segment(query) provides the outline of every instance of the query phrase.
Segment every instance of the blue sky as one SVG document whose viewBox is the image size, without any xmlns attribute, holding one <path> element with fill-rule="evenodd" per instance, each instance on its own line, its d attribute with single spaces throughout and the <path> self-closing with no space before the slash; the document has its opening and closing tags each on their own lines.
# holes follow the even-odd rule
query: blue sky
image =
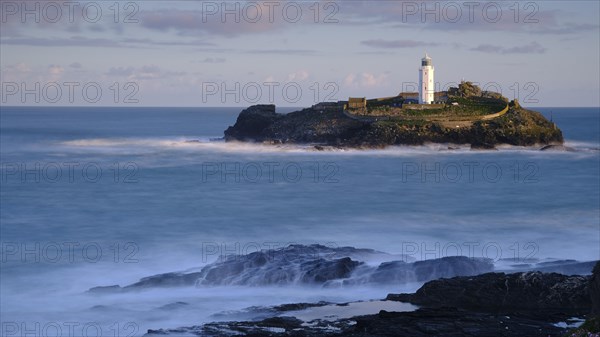
<svg viewBox="0 0 600 337">
<path fill-rule="evenodd" d="M 440 90 L 465 78 L 491 90 L 500 91 L 509 98 L 519 98 L 525 106 L 600 106 L 600 7 L 597 1 L 452 2 L 376 1 L 239 2 L 147 1 L 114 2 L 2 1 L 1 9 L 0 60 L 3 105 L 115 105 L 138 106 L 245 106 L 256 103 L 274 103 L 281 106 L 307 106 L 323 100 L 343 100 L 350 96 L 384 97 L 416 89 L 420 59 L 426 52 L 432 57 Z"/>
</svg>

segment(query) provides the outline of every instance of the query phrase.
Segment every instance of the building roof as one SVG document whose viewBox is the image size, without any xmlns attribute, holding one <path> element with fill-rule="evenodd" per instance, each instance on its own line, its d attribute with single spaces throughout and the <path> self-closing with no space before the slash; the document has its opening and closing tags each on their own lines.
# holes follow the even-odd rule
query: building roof
<svg viewBox="0 0 600 337">
<path fill-rule="evenodd" d="M 419 96 L 419 93 L 417 92 L 402 92 L 398 95 L 401 96 L 404 98 L 408 98 L 417 97 Z"/>
<path fill-rule="evenodd" d="M 349 101 L 347 102 L 352 103 L 361 103 L 366 102 L 366 97 L 357 98 L 349 97 Z"/>
</svg>

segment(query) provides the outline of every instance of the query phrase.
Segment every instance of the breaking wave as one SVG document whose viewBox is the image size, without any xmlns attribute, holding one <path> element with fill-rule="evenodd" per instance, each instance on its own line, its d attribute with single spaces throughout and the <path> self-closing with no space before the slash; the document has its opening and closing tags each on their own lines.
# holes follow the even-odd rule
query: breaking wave
<svg viewBox="0 0 600 337">
<path fill-rule="evenodd" d="M 469 144 L 444 144 L 432 143 L 412 146 L 406 145 L 390 146 L 384 149 L 357 149 L 341 148 L 333 146 L 317 147 L 313 144 L 270 144 L 243 142 L 225 142 L 221 137 L 190 137 L 180 136 L 178 137 L 139 138 L 100 138 L 78 139 L 59 142 L 59 146 L 72 150 L 83 149 L 94 151 L 103 151 L 112 150 L 116 152 L 131 152 L 131 153 L 166 150 L 211 151 L 230 153 L 279 153 L 340 154 L 373 156 L 371 155 L 398 156 L 421 154 L 426 155 L 444 153 L 444 155 L 478 153 L 490 153 L 490 151 L 482 150 L 471 150 Z M 563 154 L 600 153 L 600 144 L 593 142 L 572 141 L 566 140 L 565 147 L 570 151 L 544 151 L 544 153 Z M 538 153 L 544 145 L 528 146 L 505 145 L 497 145 L 498 152 L 511 152 Z"/>
</svg>

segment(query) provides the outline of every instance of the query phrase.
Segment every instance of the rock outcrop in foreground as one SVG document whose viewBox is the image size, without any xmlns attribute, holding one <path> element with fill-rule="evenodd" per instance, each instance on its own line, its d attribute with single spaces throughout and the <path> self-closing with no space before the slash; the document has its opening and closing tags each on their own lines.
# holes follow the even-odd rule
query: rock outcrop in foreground
<svg viewBox="0 0 600 337">
<path fill-rule="evenodd" d="M 454 307 L 464 309 L 492 312 L 505 312 L 513 310 L 524 312 L 560 311 L 572 315 L 584 315 L 590 312 L 591 304 L 591 298 L 587 288 L 590 278 L 586 276 L 568 276 L 555 273 L 527 272 L 514 274 L 490 273 L 479 275 L 475 277 L 458 277 L 431 281 L 422 286 L 415 294 L 388 295 L 388 299 L 401 301 L 423 306 L 436 307 Z"/>
<path fill-rule="evenodd" d="M 533 272 L 507 274 L 501 273 L 489 273 L 476 276 L 436 280 L 427 283 L 414 294 L 388 295 L 388 300 L 407 301 L 421 306 L 418 310 L 405 312 L 389 312 L 382 310 L 378 314 L 361 316 L 331 321 L 325 319 L 305 322 L 293 316 L 294 306 L 277 308 L 279 315 L 264 319 L 238 322 L 216 322 L 198 326 L 173 330 L 150 330 L 147 336 L 172 335 L 183 333 L 215 337 L 244 335 L 259 337 L 289 336 L 302 337 L 363 337 L 406 336 L 414 337 L 437 336 L 496 337 L 551 336 L 562 337 L 568 333 L 567 325 L 573 322 L 572 317 L 583 317 L 590 314 L 590 310 L 597 310 L 597 290 L 600 267 L 599 262 L 592 276 L 569 276 L 560 274 Z M 585 333 L 577 336 L 598 336 L 589 334 L 598 332 L 595 328 L 579 329 Z"/>
<path fill-rule="evenodd" d="M 387 254 L 369 249 L 359 249 L 351 247 L 329 247 L 321 245 L 291 245 L 284 248 L 254 252 L 244 255 L 221 256 L 218 260 L 203 267 L 199 271 L 185 272 L 174 272 L 150 276 L 130 285 L 123 287 L 117 285 L 96 287 L 89 290 L 93 293 L 106 293 L 162 287 L 221 286 L 271 286 L 300 285 L 326 287 L 361 285 L 400 284 L 412 282 L 424 282 L 444 277 L 475 275 L 492 271 L 494 266 L 490 259 L 455 256 L 423 261 L 409 262 L 412 257 Z M 364 262 L 373 259 L 381 259 L 392 260 L 375 266 Z"/>
<path fill-rule="evenodd" d="M 276 113 L 274 105 L 254 105 L 242 111 L 238 117 L 236 123 L 224 132 L 226 141 L 258 142 L 276 144 L 309 144 L 344 147 L 363 148 L 379 148 L 391 145 L 419 145 L 430 142 L 437 143 L 470 144 L 475 148 L 489 148 L 499 144 L 523 146 L 562 144 L 563 138 L 561 130 L 539 113 L 519 107 L 518 103 L 511 103 L 508 112 L 499 117 L 487 120 L 479 120 L 467 123 L 457 122 L 444 122 L 427 119 L 362 118 L 352 117 L 341 109 L 329 109 L 309 108 L 283 115 Z"/>
</svg>

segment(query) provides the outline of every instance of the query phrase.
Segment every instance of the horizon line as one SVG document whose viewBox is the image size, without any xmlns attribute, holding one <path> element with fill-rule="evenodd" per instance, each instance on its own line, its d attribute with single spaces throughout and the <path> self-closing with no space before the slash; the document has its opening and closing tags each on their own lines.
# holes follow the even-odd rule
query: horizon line
<svg viewBox="0 0 600 337">
<path fill-rule="evenodd" d="M 60 108 L 246 108 L 255 105 L 274 105 L 280 108 L 299 108 L 301 109 L 309 107 L 304 105 L 300 106 L 282 106 L 271 103 L 258 103 L 254 104 L 239 106 L 173 106 L 151 105 L 136 106 L 126 105 L 20 105 L 0 106 L 0 110 L 3 108 L 47 108 L 51 107 Z M 547 106 L 525 106 L 521 104 L 522 107 L 529 108 L 600 108 L 600 106 L 566 106 L 561 105 Z"/>
</svg>

